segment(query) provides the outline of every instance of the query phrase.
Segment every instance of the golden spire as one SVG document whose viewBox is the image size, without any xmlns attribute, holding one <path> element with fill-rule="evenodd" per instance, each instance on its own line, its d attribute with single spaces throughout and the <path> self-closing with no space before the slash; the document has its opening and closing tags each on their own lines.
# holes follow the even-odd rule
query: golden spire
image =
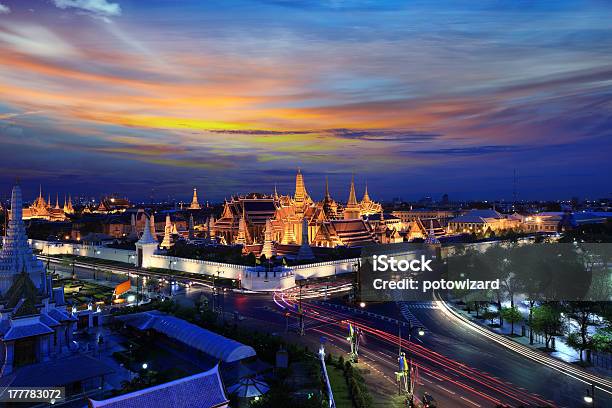
<svg viewBox="0 0 612 408">
<path fill-rule="evenodd" d="M 344 210 L 344 219 L 356 219 L 360 218 L 361 213 L 359 205 L 356 198 L 354 183 L 354 176 L 353 174 L 351 181 L 349 197 L 346 206 Z"/>
<path fill-rule="evenodd" d="M 301 174 L 301 170 L 299 167 L 298 170 L 296 177 L 296 181 L 295 192 L 294 198 L 296 202 L 301 203 L 305 201 L 307 196 L 307 194 L 303 178 L 303 175 Z"/>
<path fill-rule="evenodd" d="M 349 198 L 347 204 L 347 208 L 350 207 L 357 206 L 357 201 L 355 191 L 354 180 L 354 176 L 353 174 L 351 181 L 349 196 Z"/>
<path fill-rule="evenodd" d="M 367 181 L 365 187 L 365 192 L 363 197 L 362 202 L 367 203 L 371 202 L 371 200 L 368 193 L 368 188 Z"/>
</svg>

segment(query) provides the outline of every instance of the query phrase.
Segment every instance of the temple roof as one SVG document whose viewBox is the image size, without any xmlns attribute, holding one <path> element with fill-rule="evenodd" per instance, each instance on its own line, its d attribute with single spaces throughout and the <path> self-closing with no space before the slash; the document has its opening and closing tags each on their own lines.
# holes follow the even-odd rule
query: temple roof
<svg viewBox="0 0 612 408">
<path fill-rule="evenodd" d="M 16 276 L 14 282 L 5 294 L 5 300 L 6 298 L 8 308 L 13 308 L 23 299 L 32 303 L 35 304 L 37 299 L 38 291 L 34 284 L 27 273 L 23 272 Z"/>
<path fill-rule="evenodd" d="M 10 327 L 10 328 L 3 337 L 3 341 L 8 341 L 37 336 L 48 334 L 52 334 L 54 332 L 51 328 L 44 324 L 40 322 L 35 322 L 35 323 L 24 325 L 14 325 Z"/>
<path fill-rule="evenodd" d="M 92 357 L 85 355 L 79 355 L 72 357 L 68 357 L 22 367 L 10 375 L 0 378 L 0 387 L 4 387 L 9 385 L 17 387 L 53 387 L 64 386 L 76 382 L 99 377 L 113 373 L 114 369 L 108 365 Z"/>
<path fill-rule="evenodd" d="M 217 365 L 210 370 L 197 374 L 122 395 L 101 401 L 89 399 L 89 406 L 93 408 L 103 407 L 108 408 L 132 408 L 141 407 L 172 408 L 212 408 L 227 407 L 229 401 L 225 393 Z"/>
</svg>

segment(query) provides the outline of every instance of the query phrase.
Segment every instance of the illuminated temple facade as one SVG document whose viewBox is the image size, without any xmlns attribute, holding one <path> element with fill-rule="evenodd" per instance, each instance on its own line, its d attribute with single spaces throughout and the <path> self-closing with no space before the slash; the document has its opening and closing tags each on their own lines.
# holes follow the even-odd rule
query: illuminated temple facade
<svg viewBox="0 0 612 408">
<path fill-rule="evenodd" d="M 74 210 L 72 204 L 71 197 L 69 197 L 67 201 L 65 197 L 63 207 L 60 207 L 59 202 L 59 198 L 56 194 L 55 206 L 52 205 L 50 196 L 46 201 L 43 196 L 41 187 L 39 195 L 31 205 L 23 209 L 23 220 L 36 219 L 40 219 L 48 221 L 64 221 L 68 219 L 68 215 L 73 214 Z"/>
<path fill-rule="evenodd" d="M 314 246 L 333 247 L 341 245 L 348 246 L 360 246 L 380 241 L 376 238 L 378 230 L 367 221 L 368 217 L 382 212 L 382 206 L 370 199 L 367 189 L 361 202 L 356 199 L 354 180 L 351 180 L 348 200 L 344 206 L 335 201 L 330 195 L 327 179 L 325 185 L 325 193 L 322 201 L 314 201 L 307 190 L 303 175 L 298 169 L 295 184 L 295 191 L 293 195 L 281 195 L 275 190 L 272 195 L 254 194 L 233 197 L 225 202 L 222 214 L 217 220 L 212 220 L 210 235 L 225 244 L 259 245 L 271 240 L 277 245 L 302 245 L 305 237 L 308 237 L 308 244 Z M 307 228 L 307 235 L 302 229 Z M 271 247 L 269 241 L 266 248 Z"/>
</svg>

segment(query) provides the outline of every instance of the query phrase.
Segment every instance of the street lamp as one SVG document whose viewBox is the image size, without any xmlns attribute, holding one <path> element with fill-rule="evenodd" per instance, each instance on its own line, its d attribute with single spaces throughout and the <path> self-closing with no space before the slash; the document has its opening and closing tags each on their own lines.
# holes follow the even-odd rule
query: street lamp
<svg viewBox="0 0 612 408">
<path fill-rule="evenodd" d="M 359 305 L 361 308 L 365 308 L 366 304 L 366 303 L 362 301 L 362 303 L 361 301 Z"/>
<path fill-rule="evenodd" d="M 101 252 L 98 250 L 94 250 L 94 280 L 97 280 L 97 254 L 98 256 Z"/>
<path fill-rule="evenodd" d="M 148 368 L 148 364 L 146 362 L 142 364 L 142 369 L 145 370 Z"/>
<path fill-rule="evenodd" d="M 594 399 L 595 389 L 594 385 L 591 385 L 591 389 L 589 391 L 588 387 L 586 390 L 586 394 L 583 398 L 585 403 L 589 404 L 592 408 L 593 407 L 595 406 Z"/>
</svg>

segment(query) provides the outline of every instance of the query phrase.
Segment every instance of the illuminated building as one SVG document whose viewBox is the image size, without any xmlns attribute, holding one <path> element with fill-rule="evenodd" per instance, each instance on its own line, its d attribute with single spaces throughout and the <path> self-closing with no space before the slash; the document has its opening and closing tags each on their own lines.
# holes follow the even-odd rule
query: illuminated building
<svg viewBox="0 0 612 408">
<path fill-rule="evenodd" d="M 91 212 L 98 213 L 114 213 L 123 212 L 127 209 L 131 207 L 131 203 L 127 199 L 112 195 L 103 198 L 96 209 Z"/>
<path fill-rule="evenodd" d="M 56 203 L 54 207 L 50 204 L 50 198 L 46 202 L 42 194 L 42 186 L 40 189 L 39 195 L 33 203 L 28 207 L 23 209 L 23 220 L 40 219 L 48 221 L 63 221 L 67 220 L 66 212 L 59 207 L 59 203 L 56 196 Z"/>
<path fill-rule="evenodd" d="M 513 229 L 521 229 L 521 221 L 515 217 L 511 216 L 505 216 L 492 209 L 482 210 L 473 209 L 464 214 L 450 220 L 448 224 L 448 229 L 449 233 L 470 233 L 481 234 L 498 233 L 499 231 Z"/>
<path fill-rule="evenodd" d="M 382 205 L 371 200 L 368 193 L 367 183 L 366 185 L 364 195 L 361 202 L 359 203 L 360 211 L 360 216 L 370 216 L 368 215 L 378 214 L 382 212 Z"/>
<path fill-rule="evenodd" d="M 64 201 L 63 210 L 65 214 L 73 214 L 76 212 L 75 211 L 72 204 L 71 195 L 70 196 L 69 194 L 68 199 L 66 202 L 66 197 L 64 197 Z"/>
<path fill-rule="evenodd" d="M 354 181 L 354 177 L 352 177 L 350 187 L 349 193 L 349 197 L 343 213 L 345 221 L 346 220 L 359 219 L 361 214 L 361 209 L 357 201 L 355 192 Z"/>
<path fill-rule="evenodd" d="M 193 191 L 193 195 L 191 203 L 189 207 L 190 210 L 197 210 L 201 209 L 201 206 L 198 201 L 197 190 L 194 186 Z"/>
<path fill-rule="evenodd" d="M 354 178 L 351 182 L 347 205 L 343 209 L 331 196 L 327 179 L 323 201 L 314 202 L 307 190 L 303 174 L 298 170 L 295 181 L 295 192 L 293 196 L 279 194 L 275 187 L 273 196 L 253 193 L 243 196 L 236 196 L 225 202 L 222 214 L 212 225 L 211 232 L 220 243 L 244 245 L 247 252 L 250 246 L 257 246 L 261 249 L 267 238 L 276 244 L 301 246 L 306 238 L 309 245 L 332 247 L 339 245 L 355 246 L 376 241 L 374 230 L 363 217 L 379 213 L 382 209 L 381 205 L 371 200 L 366 189 L 363 200 L 358 203 L 355 192 Z M 270 254 L 268 243 L 265 251 Z"/>
</svg>

